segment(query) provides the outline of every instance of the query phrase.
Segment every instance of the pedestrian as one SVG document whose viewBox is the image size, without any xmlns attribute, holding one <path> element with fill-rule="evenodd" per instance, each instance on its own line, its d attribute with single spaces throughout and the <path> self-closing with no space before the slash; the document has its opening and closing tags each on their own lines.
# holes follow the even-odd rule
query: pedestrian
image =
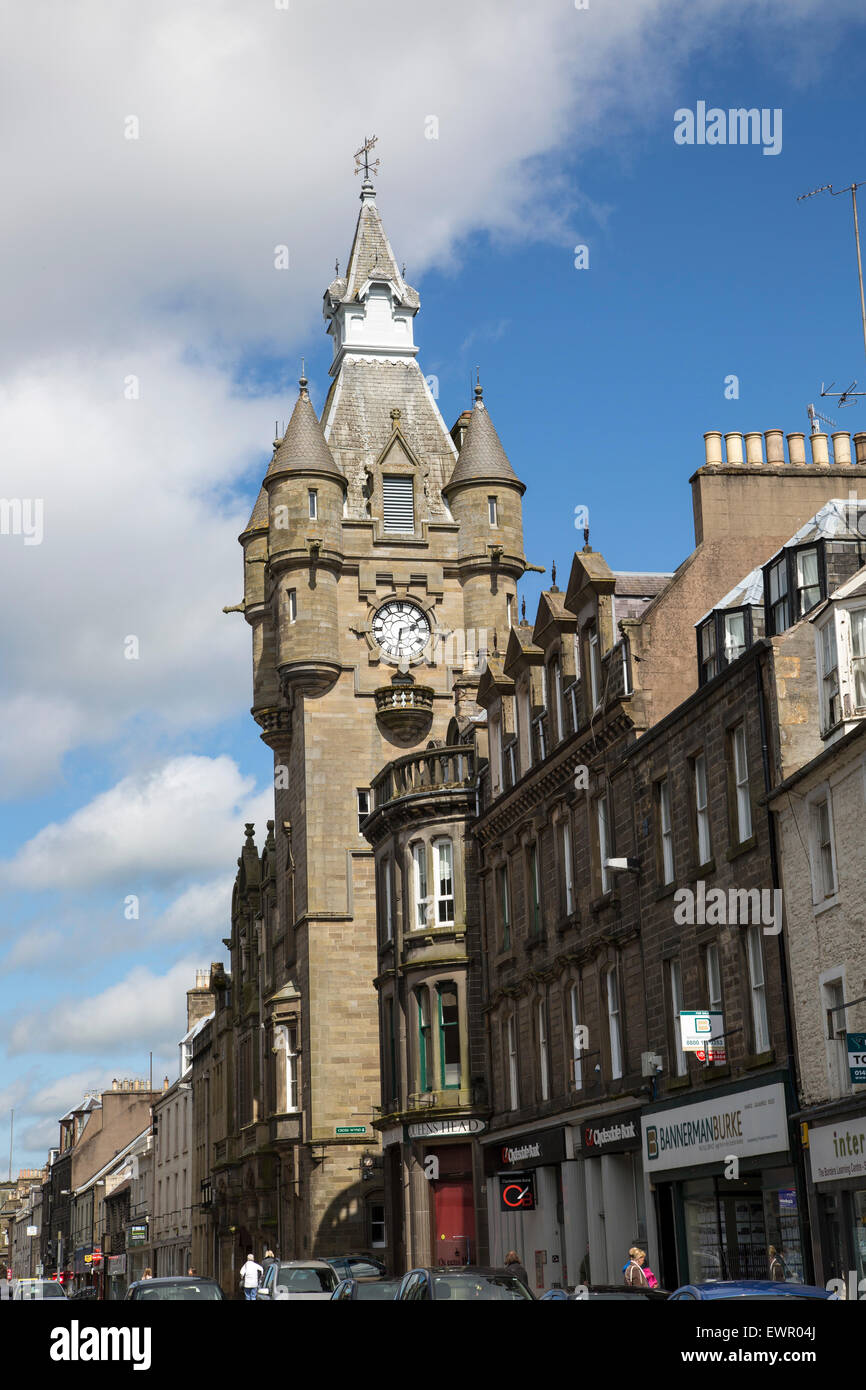
<svg viewBox="0 0 866 1390">
<path fill-rule="evenodd" d="M 265 1276 L 271 1265 L 279 1263 L 276 1258 L 272 1249 L 269 1248 L 265 1251 L 262 1263 L 263 1267 L 263 1272 Z"/>
<path fill-rule="evenodd" d="M 590 1247 L 588 1241 L 586 1245 L 586 1250 L 579 1268 L 579 1282 L 583 1285 L 589 1285 L 591 1281 L 590 1256 Z"/>
<path fill-rule="evenodd" d="M 188 1267 L 188 1277 L 197 1277 L 195 1269 L 192 1267 Z"/>
<path fill-rule="evenodd" d="M 262 1266 L 255 1261 L 253 1253 L 249 1252 L 246 1260 L 240 1271 L 240 1279 L 246 1301 L 255 1301 L 257 1297 L 257 1291 L 263 1275 Z"/>
<path fill-rule="evenodd" d="M 529 1282 L 527 1273 L 525 1268 L 521 1263 L 519 1255 L 515 1250 L 511 1250 L 506 1254 L 505 1261 L 505 1267 L 509 1273 L 520 1279 L 527 1288 L 529 1287 Z"/>
<path fill-rule="evenodd" d="M 781 1254 L 774 1245 L 768 1245 L 769 1273 L 770 1280 L 774 1282 L 785 1282 L 787 1279 L 787 1268 Z"/>
<path fill-rule="evenodd" d="M 143 1280 L 152 1279 L 153 1275 L 151 1267 L 146 1267 L 143 1273 L 142 1278 Z"/>
<path fill-rule="evenodd" d="M 649 1286 L 649 1282 L 643 1268 L 646 1258 L 646 1252 L 637 1246 L 632 1246 L 629 1250 L 629 1260 L 624 1269 L 625 1284 L 632 1288 L 645 1288 Z"/>
</svg>

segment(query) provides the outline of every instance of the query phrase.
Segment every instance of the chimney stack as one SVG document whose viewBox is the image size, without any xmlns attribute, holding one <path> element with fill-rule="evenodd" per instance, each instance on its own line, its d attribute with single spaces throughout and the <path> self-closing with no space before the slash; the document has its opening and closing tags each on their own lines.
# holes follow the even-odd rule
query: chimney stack
<svg viewBox="0 0 866 1390">
<path fill-rule="evenodd" d="M 856 462 L 857 466 L 866 464 L 866 432 L 858 432 L 853 435 L 855 448 Z"/>
<path fill-rule="evenodd" d="M 852 461 L 851 456 L 851 441 L 849 432 L 845 431 L 837 431 L 832 434 L 835 466 L 850 465 Z"/>
<path fill-rule="evenodd" d="M 743 455 L 743 437 L 741 433 L 735 432 L 725 434 L 727 464 L 742 464 L 744 460 Z"/>
<path fill-rule="evenodd" d="M 211 988 L 211 971 L 204 970 L 196 970 L 194 989 L 187 991 L 187 1030 L 191 1029 L 194 1025 L 213 1011 L 214 1003 L 213 994 Z"/>
<path fill-rule="evenodd" d="M 778 465 L 784 465 L 785 461 L 784 444 L 784 435 L 781 429 L 765 431 L 766 453 L 767 464 Z"/>
<path fill-rule="evenodd" d="M 762 450 L 763 438 L 761 432 L 747 432 L 745 436 L 746 452 L 746 462 L 750 465 L 761 465 L 763 462 L 763 454 Z"/>
<path fill-rule="evenodd" d="M 804 465 L 806 462 L 805 443 L 805 434 L 801 432 L 794 432 L 787 435 L 788 442 L 789 460 L 792 465 Z"/>
</svg>

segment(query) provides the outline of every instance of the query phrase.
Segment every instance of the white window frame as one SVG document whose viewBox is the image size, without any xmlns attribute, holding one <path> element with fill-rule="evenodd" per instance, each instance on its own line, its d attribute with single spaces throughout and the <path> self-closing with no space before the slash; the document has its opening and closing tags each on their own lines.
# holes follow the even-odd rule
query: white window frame
<svg viewBox="0 0 866 1390">
<path fill-rule="evenodd" d="M 845 1003 L 847 986 L 844 967 L 836 966 L 823 971 L 819 977 L 819 992 L 821 1004 L 822 1030 L 824 1040 L 828 1082 L 832 1098 L 837 1099 L 851 1094 L 853 1090 L 850 1080 L 846 1036 L 848 1028 L 847 1009 L 836 1008 L 837 1003 Z M 841 997 L 836 999 L 836 990 Z"/>
<path fill-rule="evenodd" d="M 579 1042 L 580 1012 L 579 981 L 571 984 L 569 995 L 569 1001 L 571 1021 L 572 1049 L 572 1075 L 575 1089 L 579 1090 L 583 1088 L 582 1064 L 582 1049 Z"/>
<path fill-rule="evenodd" d="M 861 604 L 847 608 L 848 622 L 848 657 L 850 669 L 850 685 L 851 707 L 856 714 L 866 712 L 866 700 L 861 704 L 857 704 L 858 673 L 861 677 L 861 689 L 866 693 L 866 608 Z M 856 653 L 854 637 L 857 619 L 862 619 L 864 628 L 862 635 L 862 651 Z"/>
<path fill-rule="evenodd" d="M 688 1067 L 686 1055 L 682 1045 L 680 1014 L 683 1008 L 682 966 L 679 957 L 671 957 L 668 962 L 668 968 L 671 1000 L 674 1050 L 675 1075 L 679 1077 L 687 1075 Z"/>
<path fill-rule="evenodd" d="M 698 858 L 699 867 L 708 863 L 712 858 L 712 845 L 708 801 L 708 779 L 706 755 L 702 752 L 695 756 L 693 763 L 693 770 L 695 805 Z"/>
<path fill-rule="evenodd" d="M 519 1080 L 516 1017 L 515 1013 L 511 1011 L 505 1019 L 505 1040 L 506 1044 L 509 1092 L 509 1111 L 515 1111 L 519 1109 Z"/>
<path fill-rule="evenodd" d="M 358 820 L 358 833 L 361 834 L 361 823 L 369 813 L 370 809 L 370 788 L 356 788 L 356 805 Z"/>
<path fill-rule="evenodd" d="M 746 944 L 752 1023 L 756 1056 L 766 1052 L 770 1049 L 770 1041 L 766 995 L 766 986 L 762 945 L 761 929 L 760 925 L 749 925 L 746 929 Z"/>
<path fill-rule="evenodd" d="M 607 971 L 606 982 L 608 1025 L 611 1071 L 611 1079 L 620 1079 L 623 1074 L 623 1057 L 619 994 L 618 965 L 614 965 Z"/>
<path fill-rule="evenodd" d="M 433 841 L 434 859 L 434 892 L 435 926 L 440 927 L 453 926 L 456 919 L 455 884 L 454 875 L 454 848 L 452 839 L 446 837 Z M 447 851 L 450 870 L 449 877 L 451 889 L 450 894 L 441 892 L 443 851 Z M 451 906 L 449 915 L 446 907 L 449 902 Z M 443 905 L 445 905 L 443 916 Z"/>
<path fill-rule="evenodd" d="M 412 930 L 425 930 L 428 925 L 429 897 L 428 884 L 427 846 L 423 841 L 412 844 L 412 891 L 413 915 Z"/>
<path fill-rule="evenodd" d="M 836 627 L 835 611 L 831 610 L 828 620 L 816 632 L 816 643 L 818 662 L 822 729 L 827 732 L 836 727 L 842 720 L 841 693 L 840 686 L 839 637 Z"/>
<path fill-rule="evenodd" d="M 595 800 L 596 822 L 599 849 L 600 879 L 602 894 L 607 894 L 610 890 L 610 872 L 605 864 L 610 855 L 609 813 L 608 795 L 605 791 Z"/>
<path fill-rule="evenodd" d="M 735 791 L 738 843 L 743 844 L 751 838 L 753 833 L 751 803 L 749 781 L 748 751 L 746 737 L 745 722 L 741 721 L 731 729 L 734 786 Z"/>
<path fill-rule="evenodd" d="M 540 1097 L 543 1102 L 547 1101 L 550 1095 L 549 1074 L 549 1058 L 547 1028 L 547 1008 L 546 1001 L 542 996 L 537 1003 L 537 1017 L 539 1060 L 539 1079 Z"/>
<path fill-rule="evenodd" d="M 291 625 L 297 621 L 297 591 L 294 589 L 287 589 L 287 603 L 288 621 Z"/>
<path fill-rule="evenodd" d="M 281 1036 L 285 1060 L 285 1073 L 283 1091 L 283 1113 L 296 1113 L 299 1109 L 299 1076 L 298 1059 L 299 1055 L 297 1041 L 299 1028 L 296 1024 L 278 1024 L 277 1031 Z"/>
<path fill-rule="evenodd" d="M 659 829 L 661 854 L 662 880 L 665 887 L 673 883 L 675 874 L 670 790 L 670 779 L 666 775 L 658 783 Z"/>
<path fill-rule="evenodd" d="M 318 509 L 317 490 L 309 487 L 308 492 L 308 511 L 310 520 L 318 520 Z"/>
<path fill-rule="evenodd" d="M 570 916 L 574 911 L 575 906 L 574 895 L 574 884 L 572 860 L 572 843 L 570 821 L 566 816 L 562 821 L 560 827 L 560 845 L 565 893 L 565 906 L 566 916 Z"/>
<path fill-rule="evenodd" d="M 488 495 L 488 520 L 491 528 L 499 528 L 498 509 L 498 497 L 495 495 Z"/>
<path fill-rule="evenodd" d="M 831 789 L 828 783 L 813 789 L 807 798 L 807 805 L 809 817 L 809 838 L 813 909 L 817 912 L 835 904 L 838 900 L 839 886 L 835 842 L 835 832 Z M 822 808 L 826 808 L 826 827 L 823 822 Z M 825 851 L 829 851 L 829 858 Z"/>
</svg>

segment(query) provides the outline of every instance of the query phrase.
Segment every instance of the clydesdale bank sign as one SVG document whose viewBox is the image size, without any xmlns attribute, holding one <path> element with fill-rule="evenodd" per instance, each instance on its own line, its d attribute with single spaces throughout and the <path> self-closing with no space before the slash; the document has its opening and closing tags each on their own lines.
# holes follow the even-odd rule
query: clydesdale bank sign
<svg viewBox="0 0 866 1390">
<path fill-rule="evenodd" d="M 786 1151 L 788 1144 L 784 1086 L 777 1083 L 642 1115 L 644 1166 L 648 1173 L 722 1161 L 731 1154 L 741 1158 Z"/>
</svg>

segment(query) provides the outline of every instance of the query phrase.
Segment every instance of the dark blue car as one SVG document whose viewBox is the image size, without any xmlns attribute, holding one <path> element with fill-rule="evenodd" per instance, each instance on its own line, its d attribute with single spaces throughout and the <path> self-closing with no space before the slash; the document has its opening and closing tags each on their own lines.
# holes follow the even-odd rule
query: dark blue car
<svg viewBox="0 0 866 1390">
<path fill-rule="evenodd" d="M 837 1300 L 837 1295 L 817 1286 L 777 1281 L 749 1280 L 734 1281 L 717 1281 L 681 1286 L 670 1295 L 670 1299 L 684 1301 L 730 1299 L 762 1300 L 770 1298 L 811 1299 Z"/>
</svg>

